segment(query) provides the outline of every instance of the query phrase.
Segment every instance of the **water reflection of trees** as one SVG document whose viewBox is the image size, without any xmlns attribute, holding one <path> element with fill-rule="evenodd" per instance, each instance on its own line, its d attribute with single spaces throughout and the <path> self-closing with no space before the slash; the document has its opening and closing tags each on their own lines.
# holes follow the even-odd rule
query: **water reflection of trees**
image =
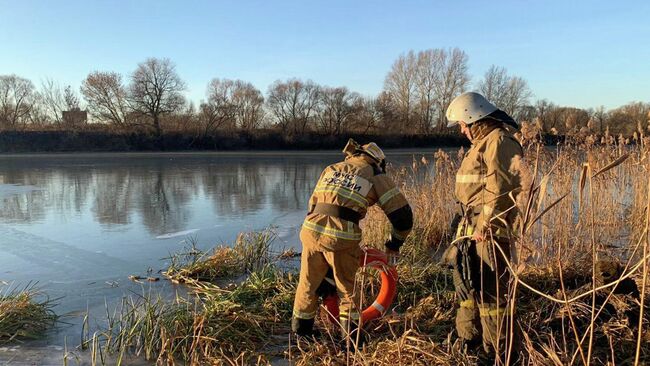
<svg viewBox="0 0 650 366">
<path fill-rule="evenodd" d="M 324 164 L 311 161 L 307 162 L 297 159 L 279 160 L 267 159 L 263 161 L 242 158 L 218 159 L 121 159 L 110 162 L 86 160 L 67 163 L 63 160 L 44 158 L 36 162 L 27 159 L 15 164 L 9 164 L 0 169 L 3 183 L 37 186 L 40 190 L 8 196 L 0 200 L 0 219 L 11 222 L 32 222 L 52 219 L 52 215 L 64 219 L 73 215 L 92 215 L 95 221 L 110 226 L 134 223 L 134 214 L 139 216 L 144 226 L 153 235 L 184 230 L 194 214 L 202 214 L 191 207 L 192 203 L 201 200 L 207 200 L 218 217 L 242 216 L 255 213 L 265 208 L 281 212 L 305 208 L 309 195 Z"/>
<path fill-rule="evenodd" d="M 43 204 L 44 196 L 42 191 L 36 191 L 29 194 L 17 194 L 6 197 L 0 201 L 0 217 L 8 219 L 12 222 L 32 222 L 45 218 L 44 209 L 45 205 Z"/>
<path fill-rule="evenodd" d="M 95 181 L 103 183 L 95 185 L 95 189 L 93 200 L 92 211 L 96 220 L 102 224 L 117 225 L 129 224 L 131 221 L 129 212 L 130 208 L 129 203 L 133 198 L 130 194 L 134 185 L 130 171 L 126 169 L 120 169 L 106 172 L 99 171 L 94 178 Z"/>
<path fill-rule="evenodd" d="M 283 211 L 301 209 L 306 208 L 310 194 L 314 187 L 323 167 L 319 164 L 307 165 L 297 162 L 292 162 L 286 164 L 280 173 L 281 175 L 277 182 L 273 186 L 271 197 L 271 202 L 273 207 Z"/>
<path fill-rule="evenodd" d="M 193 187 L 183 184 L 183 179 L 177 175 L 163 169 L 145 177 L 146 178 L 139 181 L 143 183 L 138 191 L 140 197 L 139 210 L 141 212 L 144 224 L 152 234 L 162 234 L 166 232 L 173 232 L 182 230 L 185 226 L 189 218 L 190 212 L 187 207 L 187 204 L 190 200 Z"/>
<path fill-rule="evenodd" d="M 229 162 L 230 163 L 210 165 L 206 170 L 206 174 L 204 174 L 203 184 L 206 195 L 210 198 L 213 203 L 213 209 L 217 216 L 244 215 L 242 214 L 253 212 L 259 209 L 267 186 L 265 172 L 264 174 L 265 167 L 258 163 L 254 162 L 247 163 Z"/>
</svg>

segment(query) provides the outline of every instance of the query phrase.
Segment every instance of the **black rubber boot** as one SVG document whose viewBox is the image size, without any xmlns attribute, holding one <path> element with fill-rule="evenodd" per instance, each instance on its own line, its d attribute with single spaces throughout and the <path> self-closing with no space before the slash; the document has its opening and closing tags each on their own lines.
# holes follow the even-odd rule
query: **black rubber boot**
<svg viewBox="0 0 650 366">
<path fill-rule="evenodd" d="M 314 329 L 314 319 L 301 319 L 293 317 L 291 324 L 292 330 L 296 335 L 304 337 L 309 337 L 313 336 L 314 332 L 313 327 Z"/>
</svg>

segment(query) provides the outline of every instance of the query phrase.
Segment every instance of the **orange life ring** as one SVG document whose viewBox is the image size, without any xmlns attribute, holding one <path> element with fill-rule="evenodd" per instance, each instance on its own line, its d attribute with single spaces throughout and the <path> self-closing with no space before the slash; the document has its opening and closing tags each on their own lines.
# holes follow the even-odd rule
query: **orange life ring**
<svg viewBox="0 0 650 366">
<path fill-rule="evenodd" d="M 381 287 L 378 295 L 374 302 L 363 311 L 361 315 L 361 322 L 362 324 L 374 319 L 381 317 L 390 306 L 397 292 L 397 282 L 398 276 L 395 267 L 388 264 L 387 256 L 384 252 L 374 248 L 364 248 L 360 263 L 360 267 L 369 267 L 374 268 L 380 271 L 381 281 Z M 331 321 L 336 321 L 339 315 L 339 300 L 336 294 L 323 299 L 323 305 L 327 308 Z"/>
</svg>

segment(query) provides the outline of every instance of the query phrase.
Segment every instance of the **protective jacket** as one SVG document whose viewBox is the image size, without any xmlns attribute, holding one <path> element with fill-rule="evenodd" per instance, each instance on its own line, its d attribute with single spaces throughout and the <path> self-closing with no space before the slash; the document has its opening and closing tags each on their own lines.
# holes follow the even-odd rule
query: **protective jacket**
<svg viewBox="0 0 650 366">
<path fill-rule="evenodd" d="M 470 236 L 477 231 L 487 234 L 487 229 L 491 227 L 493 236 L 502 237 L 508 237 L 517 213 L 515 199 L 521 189 L 518 169 L 523 152 L 520 144 L 506 129 L 491 122 L 471 129 L 474 136 L 472 146 L 467 152 L 456 175 L 455 193 L 457 200 L 461 203 L 467 223 L 461 226 L 465 231 L 457 234 Z"/>
<path fill-rule="evenodd" d="M 401 245 L 411 230 L 413 221 L 412 211 L 406 199 L 394 183 L 369 156 L 360 154 L 347 157 L 343 162 L 328 166 L 322 173 L 309 202 L 309 212 L 304 222 L 303 227 L 321 249 L 333 251 L 345 249 L 358 245 L 361 239 L 361 230 L 359 226 L 359 221 L 364 218 L 369 207 L 376 204 L 384 211 L 392 225 L 391 235 L 396 246 Z"/>
</svg>

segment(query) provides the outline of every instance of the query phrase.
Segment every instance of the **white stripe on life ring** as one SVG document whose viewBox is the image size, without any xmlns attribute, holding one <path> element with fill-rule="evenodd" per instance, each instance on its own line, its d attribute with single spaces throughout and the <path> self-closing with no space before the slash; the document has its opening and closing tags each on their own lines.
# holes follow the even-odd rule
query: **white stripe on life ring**
<svg viewBox="0 0 650 366">
<path fill-rule="evenodd" d="M 375 301 L 371 306 L 373 307 L 381 313 L 383 314 L 385 310 L 385 308 L 379 303 Z"/>
</svg>

